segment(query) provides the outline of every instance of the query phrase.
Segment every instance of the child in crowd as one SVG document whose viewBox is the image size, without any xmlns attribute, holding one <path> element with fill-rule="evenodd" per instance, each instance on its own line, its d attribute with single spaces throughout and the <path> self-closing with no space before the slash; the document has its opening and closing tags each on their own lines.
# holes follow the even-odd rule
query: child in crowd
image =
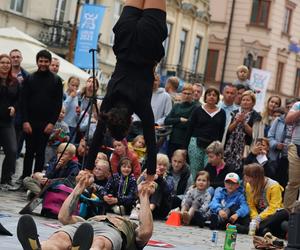
<svg viewBox="0 0 300 250">
<path fill-rule="evenodd" d="M 62 107 L 59 117 L 49 138 L 47 148 L 46 146 L 45 153 L 45 163 L 49 162 L 56 154 L 57 148 L 62 142 L 67 142 L 69 139 L 69 133 L 70 133 L 68 124 L 67 123 L 63 121 L 65 116 L 65 107 Z"/>
<path fill-rule="evenodd" d="M 113 173 L 117 173 L 118 172 L 118 168 L 119 162 L 122 157 L 126 157 L 130 159 L 132 163 L 133 171 L 133 173 L 136 179 L 138 179 L 141 173 L 141 166 L 140 164 L 137 156 L 136 153 L 128 148 L 127 140 L 125 139 L 124 139 L 121 141 L 113 140 L 113 146 L 114 150 L 111 156 L 111 159 L 110 159 L 112 171 Z"/>
<path fill-rule="evenodd" d="M 133 168 L 131 160 L 127 157 L 121 157 L 118 168 L 118 173 L 113 174 L 109 179 L 102 193 L 103 198 L 104 202 L 108 205 L 108 207 L 112 209 L 114 213 L 122 215 L 126 213 L 130 212 L 137 199 L 137 185 L 136 180 L 132 174 Z"/>
<path fill-rule="evenodd" d="M 230 167 L 229 166 L 225 164 L 224 157 L 224 152 L 223 145 L 218 141 L 214 141 L 206 148 L 206 152 L 208 156 L 208 163 L 205 168 L 205 172 L 206 171 L 209 173 L 210 177 L 210 187 L 211 185 L 210 191 L 212 196 L 214 195 L 214 191 L 218 188 L 220 188 L 224 187 L 224 180 L 226 176 L 230 171 Z"/>
<path fill-rule="evenodd" d="M 129 149 L 134 151 L 137 154 L 140 164 L 142 164 L 146 156 L 146 150 L 144 137 L 143 135 L 139 135 L 135 137 L 132 142 L 128 142 L 128 147 Z"/>
<path fill-rule="evenodd" d="M 214 195 L 213 199 L 209 205 L 211 213 L 211 220 L 210 229 L 214 230 L 220 228 L 225 228 L 227 223 L 235 224 L 239 233 L 248 233 L 246 226 L 250 223 L 249 214 L 249 209 L 244 194 L 243 189 L 240 185 L 240 180 L 239 176 L 235 173 L 230 173 L 226 175 L 224 182 L 225 182 L 225 188 L 223 188 L 218 192 Z"/>
<path fill-rule="evenodd" d="M 249 71 L 248 67 L 244 65 L 240 65 L 239 67 L 238 65 L 236 72 L 237 76 L 237 80 L 234 81 L 234 85 L 239 85 L 239 84 L 244 86 L 247 89 L 249 89 L 249 86 L 250 82 L 248 78 L 249 72 Z"/>
<path fill-rule="evenodd" d="M 177 149 L 172 155 L 170 168 L 168 174 L 169 175 L 173 177 L 174 185 L 174 195 L 172 201 L 172 208 L 177 208 L 181 206 L 182 200 L 184 196 L 184 195 L 190 186 L 192 186 L 193 182 L 189 166 L 186 161 L 187 153 L 186 151 L 181 149 Z"/>
<path fill-rule="evenodd" d="M 156 174 L 154 180 L 157 185 L 156 189 L 153 195 L 150 196 L 150 208 L 154 217 L 160 219 L 164 219 L 168 214 L 171 209 L 173 192 L 174 192 L 174 184 L 173 177 L 167 175 L 169 164 L 169 160 L 168 156 L 164 154 L 158 153 L 157 156 L 157 161 Z M 146 169 L 137 181 L 139 183 L 147 179 Z M 136 209 L 132 211 L 130 218 L 137 219 L 138 215 L 138 211 Z"/>
<path fill-rule="evenodd" d="M 207 189 L 209 186 L 209 173 L 205 171 L 199 171 L 196 176 L 195 182 L 191 189 L 186 193 L 182 202 L 181 211 L 181 215 L 182 221 L 184 225 L 189 225 L 194 216 L 195 212 L 199 211 L 198 217 L 201 217 L 202 224 L 198 226 L 203 226 L 205 221 L 209 215 L 208 210 L 209 212 L 209 204 L 211 200 L 211 196 Z"/>
<path fill-rule="evenodd" d="M 36 172 L 30 177 L 26 177 L 23 181 L 24 187 L 29 190 L 28 194 L 27 192 L 28 198 L 32 197 L 37 194 L 41 191 L 42 187 L 54 179 L 63 179 L 70 178 L 70 182 L 73 182 L 75 180 L 75 176 L 79 173 L 80 167 L 78 163 L 72 160 L 76 152 L 76 148 L 73 144 L 69 144 L 59 162 L 57 164 L 57 161 L 60 157 L 63 151 L 67 144 L 68 143 L 61 143 L 57 149 L 57 155 L 46 165 L 48 165 L 47 169 L 45 173 L 41 172 Z"/>
<path fill-rule="evenodd" d="M 78 90 L 80 83 L 80 79 L 74 76 L 71 76 L 68 80 L 67 85 L 67 89 L 64 96 L 64 100 L 63 104 L 65 107 L 66 115 L 65 113 L 64 121 L 68 124 L 70 132 L 70 135 L 73 136 L 72 139 L 72 144 L 73 142 L 74 144 L 76 135 L 75 132 L 80 113 L 80 103 L 78 95 Z"/>
<path fill-rule="evenodd" d="M 95 166 L 99 160 L 109 161 L 108 160 L 108 158 L 106 154 L 102 152 L 98 152 L 95 162 Z"/>
</svg>

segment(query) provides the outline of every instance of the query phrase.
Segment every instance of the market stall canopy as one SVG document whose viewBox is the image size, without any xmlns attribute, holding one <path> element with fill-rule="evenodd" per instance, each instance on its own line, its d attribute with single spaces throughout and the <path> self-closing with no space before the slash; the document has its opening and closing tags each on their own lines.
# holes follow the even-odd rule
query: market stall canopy
<svg viewBox="0 0 300 250">
<path fill-rule="evenodd" d="M 9 53 L 13 49 L 17 49 L 21 51 L 23 57 L 22 66 L 25 69 L 30 72 L 34 72 L 37 68 L 35 59 L 38 52 L 43 49 L 47 49 L 47 46 L 37 40 L 14 27 L 7 28 L 0 28 L 0 53 Z M 75 76 L 80 78 L 82 84 L 88 79 L 90 75 L 66 60 L 54 53 L 50 51 L 52 55 L 60 60 L 60 69 L 58 73 L 59 76 L 66 80 L 71 76 Z"/>
</svg>

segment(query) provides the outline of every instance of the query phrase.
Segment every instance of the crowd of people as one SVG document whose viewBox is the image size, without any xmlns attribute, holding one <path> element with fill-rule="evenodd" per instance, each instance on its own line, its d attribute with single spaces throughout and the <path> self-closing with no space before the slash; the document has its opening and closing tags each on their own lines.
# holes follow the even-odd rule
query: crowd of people
<svg viewBox="0 0 300 250">
<path fill-rule="evenodd" d="M 100 86 L 98 80 L 91 77 L 81 84 L 79 78 L 72 76 L 65 82 L 58 76 L 59 62 L 45 49 L 36 54 L 37 71 L 30 74 L 21 67 L 22 53 L 17 49 L 12 50 L 9 55 L 0 54 L 0 140 L 5 156 L 2 166 L 1 190 L 15 190 L 17 184 L 26 191 L 29 200 L 40 193 L 43 188 L 58 179 L 76 191 L 80 169 L 90 169 L 94 182 L 82 185 L 79 189 L 85 189 L 89 197 L 96 196 L 100 200 L 101 212 L 110 212 L 136 220 L 141 219 L 141 210 L 145 211 L 145 202 L 155 219 L 166 219 L 173 210 L 179 211 L 184 225 L 209 226 L 212 230 L 225 228 L 226 223 L 236 224 L 239 233 L 248 233 L 250 221 L 256 224 L 256 234 L 263 235 L 268 232 L 280 237 L 286 237 L 287 231 L 286 225 L 295 202 L 298 198 L 300 185 L 300 100 L 287 98 L 283 107 L 281 97 L 274 95 L 270 96 L 262 112 L 255 111 L 256 93 L 249 85 L 247 66 L 237 67 L 237 80 L 224 86 L 222 93 L 214 87 L 204 87 L 202 83 L 185 84 L 179 90 L 179 80 L 175 77 L 168 78 L 165 87 L 161 86 L 159 74 L 151 76 L 153 67 L 134 69 L 122 63 L 126 54 L 117 45 L 114 50 L 119 51 L 118 63 L 106 96 L 103 101 L 90 102 Z M 118 130 L 127 131 L 127 127 L 117 121 L 118 126 L 108 127 L 110 134 L 103 125 L 115 111 L 124 109 L 126 116 L 133 114 L 128 133 L 125 139 Z M 145 77 L 145 82 L 153 81 L 152 96 L 142 87 L 120 85 L 116 79 L 129 72 L 139 74 L 134 77 L 134 85 L 139 77 Z M 22 174 L 16 183 L 12 183 L 12 177 L 15 173 L 16 160 L 21 154 L 25 139 L 25 154 Z M 146 203 L 142 195 L 138 195 L 138 185 L 149 184 L 149 179 L 155 182 L 153 191 L 145 191 L 150 202 Z M 163 135 L 157 133 L 153 139 L 152 114 L 150 107 L 153 111 L 153 123 L 157 130 L 165 128 L 170 132 Z M 135 13 L 136 9 L 126 9 L 128 15 Z M 124 30 L 122 23 L 118 23 L 115 29 Z M 95 161 L 86 158 L 92 154 L 97 156 Z M 130 54 L 132 60 L 141 56 Z M 137 87 L 135 94 L 131 92 L 131 88 Z M 145 15 L 152 14 L 146 7 Z M 163 51 L 156 56 L 162 57 Z M 160 40 L 165 36 L 163 31 Z M 80 84 L 85 86 L 79 90 Z"/>
<path fill-rule="evenodd" d="M 277 96 L 270 96 L 262 113 L 253 110 L 256 100 L 255 92 L 250 89 L 248 83 L 226 84 L 222 92 L 222 99 L 219 91 L 212 87 L 205 88 L 201 83 L 185 84 L 178 92 L 179 82 L 176 77 L 169 77 L 164 88 L 160 86 L 160 77 L 156 75 L 153 85 L 152 104 L 156 126 L 169 128 L 170 132 L 162 137 L 156 136 L 157 146 L 156 173 L 154 179 L 156 186 L 155 192 L 150 196 L 150 209 L 155 219 L 165 219 L 173 209 L 180 211 L 183 224 L 194 224 L 202 227 L 208 225 L 211 229 L 224 228 L 227 222 L 236 224 L 239 232 L 248 233 L 250 220 L 255 220 L 257 227 L 257 233 L 262 235 L 268 231 L 282 237 L 286 234 L 286 228 L 278 227 L 278 216 L 283 224 L 287 221 L 299 190 L 299 178 L 297 166 L 299 162 L 299 100 L 287 99 L 285 107 L 281 107 L 281 98 Z M 94 85 L 98 90 L 99 82 L 91 77 L 86 82 L 83 88 L 79 91 L 80 81 L 77 77 L 69 77 L 63 93 L 63 82 L 54 72 L 50 71 L 51 55 L 48 51 L 40 51 L 36 58 L 38 70 L 30 75 L 20 67 L 22 56 L 21 51 L 13 50 L 9 55 L 0 55 L 1 93 L 1 141 L 5 156 L 3 163 L 1 179 L 1 189 L 16 189 L 11 180 L 15 170 L 16 159 L 20 154 L 24 137 L 26 142 L 23 172 L 18 182 L 27 192 L 28 200 L 38 195 L 44 186 L 57 179 L 69 179 L 68 185 L 74 188 L 76 184 L 75 179 L 81 169 L 86 167 L 85 161 L 90 145 L 91 139 L 98 123 L 97 107 L 101 107 L 101 100 L 92 106 L 88 105 L 94 91 Z M 95 180 L 88 190 L 99 198 L 104 209 L 98 211 L 108 211 L 122 215 L 128 214 L 131 219 L 138 219 L 140 206 L 137 194 L 137 185 L 148 178 L 145 163 L 147 156 L 147 149 L 138 116 L 135 115 L 127 138 L 121 140 L 113 139 L 109 133 L 105 135 L 105 143 L 99 150 L 92 172 Z M 238 68 L 237 76 L 245 70 L 244 66 Z M 13 70 L 17 65 L 21 71 Z M 87 107 L 93 111 L 84 112 Z M 82 122 L 77 124 L 83 114 Z M 20 60 L 16 64 L 16 56 Z M 42 80 L 44 85 L 40 86 Z"/>
</svg>

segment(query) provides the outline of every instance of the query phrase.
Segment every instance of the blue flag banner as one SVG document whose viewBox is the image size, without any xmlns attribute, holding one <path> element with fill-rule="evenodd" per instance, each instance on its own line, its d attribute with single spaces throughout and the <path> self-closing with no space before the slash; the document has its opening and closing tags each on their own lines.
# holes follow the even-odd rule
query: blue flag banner
<svg viewBox="0 0 300 250">
<path fill-rule="evenodd" d="M 97 49 L 98 36 L 100 31 L 100 29 L 104 15 L 105 11 L 105 7 L 100 5 L 96 5 L 84 4 L 82 9 L 79 28 L 78 27 L 78 32 L 76 45 L 75 54 L 74 64 L 80 68 L 88 69 L 92 69 L 92 53 L 88 53 L 90 49 Z M 95 55 L 95 67 L 97 67 L 97 61 Z"/>
</svg>

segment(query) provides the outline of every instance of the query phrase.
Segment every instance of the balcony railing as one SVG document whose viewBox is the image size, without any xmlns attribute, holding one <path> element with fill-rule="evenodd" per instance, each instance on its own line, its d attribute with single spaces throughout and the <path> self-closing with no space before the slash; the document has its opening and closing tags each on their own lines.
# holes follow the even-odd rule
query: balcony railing
<svg viewBox="0 0 300 250">
<path fill-rule="evenodd" d="M 176 76 L 186 82 L 192 83 L 199 82 L 203 82 L 204 78 L 204 74 L 198 73 L 195 71 L 190 70 L 185 68 L 180 65 L 178 65 L 164 64 L 163 62 L 160 64 L 159 71 L 161 75 L 170 76 Z"/>
<path fill-rule="evenodd" d="M 71 37 L 72 28 L 72 24 L 69 22 L 62 22 L 54 20 L 48 19 L 42 19 L 42 21 L 44 25 L 44 30 L 42 31 L 41 32 L 39 36 L 39 40 L 49 46 L 53 47 L 64 48 L 68 48 Z"/>
</svg>

